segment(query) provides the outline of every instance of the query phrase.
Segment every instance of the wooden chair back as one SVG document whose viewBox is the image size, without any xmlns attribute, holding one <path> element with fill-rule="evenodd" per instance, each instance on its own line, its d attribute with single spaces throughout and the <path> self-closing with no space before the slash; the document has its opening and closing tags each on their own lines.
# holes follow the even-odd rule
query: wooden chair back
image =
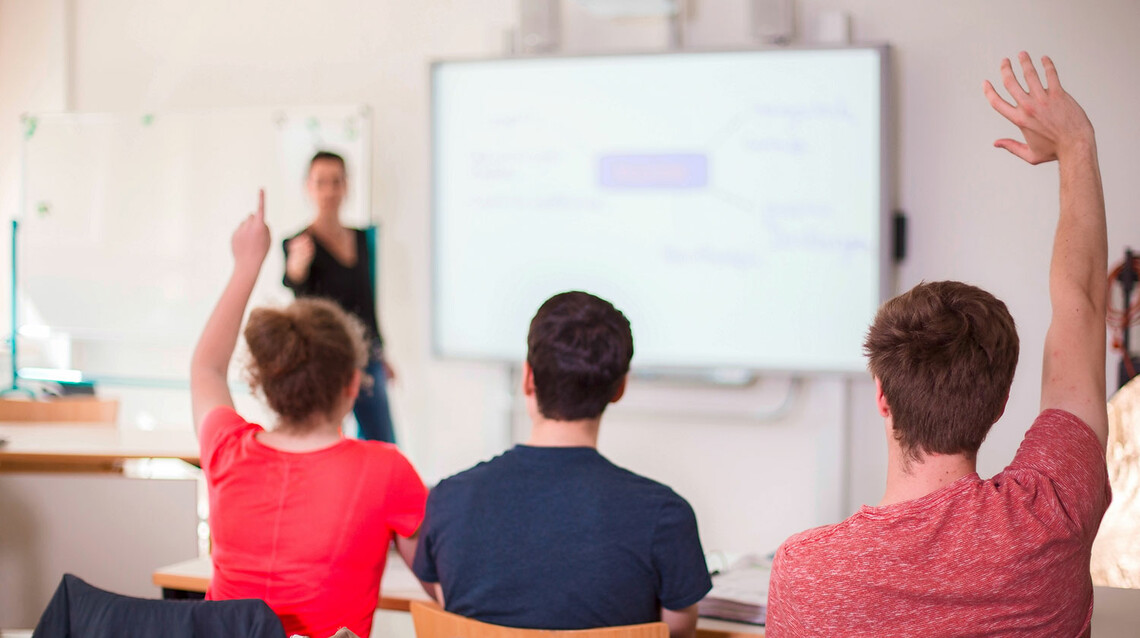
<svg viewBox="0 0 1140 638">
<path fill-rule="evenodd" d="M 417 638 L 669 638 L 668 626 L 663 621 L 644 624 L 581 630 L 553 630 L 523 629 L 500 626 L 482 622 L 444 611 L 436 603 L 412 601 L 410 607 Z"/>
<path fill-rule="evenodd" d="M 0 399 L 0 421 L 13 422 L 30 422 L 83 423 L 115 425 L 119 406 L 118 400 L 103 400 L 90 397 L 41 400 Z"/>
</svg>

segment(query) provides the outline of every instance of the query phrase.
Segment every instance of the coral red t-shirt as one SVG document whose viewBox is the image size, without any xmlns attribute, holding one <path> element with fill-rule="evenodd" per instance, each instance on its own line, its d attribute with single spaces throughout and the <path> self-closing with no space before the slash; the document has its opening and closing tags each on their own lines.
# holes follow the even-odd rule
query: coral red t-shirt
<svg viewBox="0 0 1140 638">
<path fill-rule="evenodd" d="M 1089 634 L 1093 593 L 1089 566 L 1091 546 L 1111 496 L 1103 447 L 1086 423 L 1062 410 L 1046 410 L 1037 417 L 1008 468 L 988 481 L 972 474 L 918 499 L 879 507 L 867 506 L 840 524 L 813 529 L 789 538 L 777 552 L 770 581 L 767 636 L 773 638 L 796 636 L 967 636 L 1072 637 Z"/>
<path fill-rule="evenodd" d="M 222 407 L 209 412 L 200 429 L 201 462 L 208 483 L 214 572 L 206 597 L 211 600 L 261 598 L 279 615 L 286 632 L 325 638 L 345 626 L 364 638 L 369 635 L 389 546 L 394 533 L 407 538 L 416 532 L 423 518 L 427 489 L 407 459 L 392 444 L 345 439 L 331 446 L 311 452 L 294 453 L 277 450 L 258 442 L 255 437 L 263 428 L 247 422 L 232 409 Z"/>
</svg>

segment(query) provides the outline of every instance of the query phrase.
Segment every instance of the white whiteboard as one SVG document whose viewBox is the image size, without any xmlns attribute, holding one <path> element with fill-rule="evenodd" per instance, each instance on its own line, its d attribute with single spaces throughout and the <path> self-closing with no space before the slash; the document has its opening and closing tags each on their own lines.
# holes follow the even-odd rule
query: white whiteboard
<svg viewBox="0 0 1140 638">
<path fill-rule="evenodd" d="M 517 361 L 524 355 L 528 322 L 544 299 L 564 290 L 586 290 L 612 301 L 632 321 L 637 367 L 863 371 L 862 339 L 885 290 L 887 210 L 884 128 L 885 47 L 523 59 L 439 63 L 433 67 L 433 123 L 434 347 L 440 356 Z"/>
<path fill-rule="evenodd" d="M 22 198 L 18 242 L 21 345 L 19 366 L 72 367 L 94 377 L 187 378 L 191 349 L 232 268 L 229 237 L 238 222 L 255 207 L 258 187 L 266 188 L 267 218 L 275 239 L 250 305 L 283 302 L 291 297 L 282 285 L 283 259 L 279 240 L 303 228 L 313 214 L 303 188 L 309 161 L 317 149 L 337 152 L 347 159 L 350 190 L 343 216 L 349 225 L 370 225 L 370 114 L 363 106 L 241 109 L 151 114 L 59 114 L 31 116 L 25 120 Z"/>
</svg>

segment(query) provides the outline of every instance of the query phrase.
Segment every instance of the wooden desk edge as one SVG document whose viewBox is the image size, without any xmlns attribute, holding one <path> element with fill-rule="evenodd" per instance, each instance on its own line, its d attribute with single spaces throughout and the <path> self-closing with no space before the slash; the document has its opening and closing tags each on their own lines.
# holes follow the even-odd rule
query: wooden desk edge
<svg viewBox="0 0 1140 638">
<path fill-rule="evenodd" d="M 152 580 L 153 584 L 161 588 L 201 593 L 205 593 L 208 586 L 208 578 L 203 579 L 202 577 L 194 575 L 183 575 L 159 571 L 155 571 L 152 575 Z M 203 580 L 207 584 L 203 587 Z"/>
<path fill-rule="evenodd" d="M 146 459 L 171 459 L 180 460 L 194 466 L 200 466 L 199 459 L 196 455 L 140 454 L 101 454 L 95 453 L 73 454 L 53 452 L 48 453 L 34 452 L 6 452 L 0 446 L 0 473 L 121 473 L 126 461 Z"/>
<path fill-rule="evenodd" d="M 697 629 L 697 638 L 764 638 L 764 627 L 714 619 L 699 618 Z M 185 568 L 186 562 L 158 569 L 152 575 L 152 583 L 161 588 L 198 592 L 204 592 L 208 585 L 209 577 L 175 572 L 181 568 Z M 427 601 L 431 599 L 421 590 L 390 590 L 385 592 L 382 587 L 381 595 L 377 605 L 378 610 L 401 612 L 409 612 L 411 601 Z M 716 625 L 730 625 L 733 627 L 701 627 L 701 621 Z"/>
<path fill-rule="evenodd" d="M 59 452 L 7 451 L 0 446 L 0 464 L 6 462 L 73 464 L 80 465 L 127 460 L 148 459 L 173 459 L 180 460 L 198 466 L 200 459 L 198 454 L 181 454 L 157 451 L 132 452 L 126 453 L 106 452 Z"/>
</svg>

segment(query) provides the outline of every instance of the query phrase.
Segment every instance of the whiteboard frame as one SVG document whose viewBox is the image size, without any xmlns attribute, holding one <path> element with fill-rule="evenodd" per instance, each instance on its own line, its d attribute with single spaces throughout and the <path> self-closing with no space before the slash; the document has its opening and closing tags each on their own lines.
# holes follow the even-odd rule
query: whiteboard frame
<svg viewBox="0 0 1140 638">
<path fill-rule="evenodd" d="M 353 174 L 348 177 L 354 181 L 359 180 L 361 213 L 359 221 L 366 221 L 365 229 L 375 241 L 370 247 L 375 271 L 373 279 L 377 299 L 379 295 L 379 230 L 374 202 L 373 176 L 372 172 L 374 148 L 374 109 L 367 103 L 230 106 L 194 109 L 101 111 L 49 111 L 24 113 L 21 117 L 20 164 L 18 210 L 8 216 L 12 225 L 12 260 L 15 267 L 19 248 L 17 226 L 29 213 L 27 197 L 27 166 L 28 144 L 41 118 L 50 120 L 65 119 L 82 122 L 126 121 L 136 119 L 215 115 L 264 115 L 271 120 L 307 113 L 320 113 L 335 110 L 353 111 L 359 118 L 363 142 L 358 166 L 351 167 Z M 188 387 L 188 377 L 169 377 L 164 375 L 132 374 L 126 376 L 82 373 L 82 381 L 121 387 L 180 389 Z M 21 329 L 17 307 L 20 285 L 14 266 L 10 279 L 11 289 L 10 310 L 12 317 L 11 331 L 8 336 L 12 378 L 10 387 L 5 392 L 15 391 L 20 388 L 20 381 L 50 382 L 51 378 L 22 374 L 17 355 Z M 302 177 L 304 167 L 298 166 L 298 177 Z M 287 229 L 279 228 L 275 232 L 281 232 Z"/>
<path fill-rule="evenodd" d="M 879 288 L 878 301 L 880 305 L 894 295 L 895 273 L 893 218 L 895 209 L 894 108 L 891 86 L 891 46 L 885 42 L 849 45 L 798 45 L 774 47 L 717 48 L 668 51 L 630 52 L 605 52 L 578 54 L 558 54 L 511 57 L 476 57 L 436 59 L 429 64 L 429 111 L 430 211 L 431 351 L 434 358 L 446 361 L 494 363 L 518 365 L 519 361 L 510 358 L 466 356 L 446 353 L 440 346 L 439 295 L 439 215 L 436 186 L 438 181 L 437 142 L 438 101 L 437 96 L 437 70 L 442 67 L 468 63 L 492 63 L 500 61 L 618 58 L 625 59 L 644 57 L 692 57 L 709 54 L 833 51 L 875 51 L 879 58 L 880 111 L 880 169 Z M 638 366 L 635 358 L 631 365 L 631 374 L 649 377 L 678 377 L 709 380 L 754 378 L 759 373 L 785 375 L 821 374 L 864 377 L 868 372 L 842 368 L 827 369 L 815 368 L 742 367 L 736 364 L 697 366 Z"/>
</svg>

